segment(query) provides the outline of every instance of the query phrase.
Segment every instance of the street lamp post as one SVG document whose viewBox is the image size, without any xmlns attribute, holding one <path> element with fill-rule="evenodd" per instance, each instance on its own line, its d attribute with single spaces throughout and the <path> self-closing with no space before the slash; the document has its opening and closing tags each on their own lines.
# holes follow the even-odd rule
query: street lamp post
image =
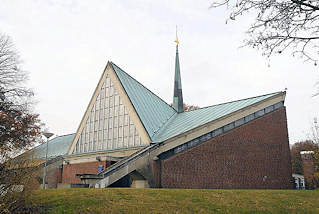
<svg viewBox="0 0 319 214">
<path fill-rule="evenodd" d="M 46 138 L 46 151 L 45 160 L 45 164 L 43 174 L 43 179 L 42 186 L 43 184 L 43 189 L 46 189 L 45 185 L 47 165 L 48 148 L 48 146 L 49 138 L 54 134 L 47 131 L 46 130 L 43 134 Z"/>
</svg>

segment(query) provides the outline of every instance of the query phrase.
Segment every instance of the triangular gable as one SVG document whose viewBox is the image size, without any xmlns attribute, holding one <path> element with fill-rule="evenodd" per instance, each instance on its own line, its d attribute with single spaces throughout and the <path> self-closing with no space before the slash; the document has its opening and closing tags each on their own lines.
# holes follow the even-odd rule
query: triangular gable
<svg viewBox="0 0 319 214">
<path fill-rule="evenodd" d="M 137 113 L 149 135 L 152 140 L 154 135 L 176 112 L 176 111 L 164 101 L 136 80 L 129 75 L 116 65 L 113 63 L 111 63 L 113 67 L 115 72 L 127 94 Z"/>
<path fill-rule="evenodd" d="M 248 107 L 252 106 L 257 103 L 265 101 L 274 97 L 283 96 L 283 92 L 278 92 L 255 97 L 234 101 L 216 105 L 202 108 L 174 115 L 159 131 L 152 139 L 155 142 L 161 142 L 191 130 L 203 125 L 219 119 L 223 117 Z"/>
<path fill-rule="evenodd" d="M 150 139 L 134 108 L 126 94 L 110 63 L 108 63 L 102 75 L 84 115 L 68 153 L 69 154 L 75 154 L 108 150 L 136 147 L 150 144 Z"/>
</svg>

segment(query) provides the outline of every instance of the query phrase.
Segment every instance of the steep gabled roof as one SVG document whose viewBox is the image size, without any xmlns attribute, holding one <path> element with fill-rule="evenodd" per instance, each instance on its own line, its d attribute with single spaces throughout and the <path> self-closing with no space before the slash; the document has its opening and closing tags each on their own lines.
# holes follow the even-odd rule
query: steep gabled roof
<svg viewBox="0 0 319 214">
<path fill-rule="evenodd" d="M 58 156 L 62 156 L 67 154 L 68 150 L 72 143 L 75 134 L 67 134 L 69 135 L 58 136 L 48 141 L 48 154 L 48 158 L 53 158 Z M 45 158 L 46 150 L 46 145 L 47 143 L 44 143 L 38 146 L 33 149 L 34 153 L 32 155 L 34 159 L 43 159 Z"/>
<path fill-rule="evenodd" d="M 235 112 L 239 110 L 277 95 L 281 94 L 283 92 L 278 92 L 245 99 L 229 102 L 202 108 L 196 110 L 188 111 L 174 115 L 152 138 L 153 142 L 162 142 L 166 140 L 193 129 L 200 126 L 218 119 Z"/>
<path fill-rule="evenodd" d="M 165 123 L 177 112 L 164 101 L 124 71 L 115 64 L 111 62 L 111 64 L 126 93 L 128 96 L 138 115 L 150 137 L 152 140 L 152 137 L 163 125 Z"/>
</svg>

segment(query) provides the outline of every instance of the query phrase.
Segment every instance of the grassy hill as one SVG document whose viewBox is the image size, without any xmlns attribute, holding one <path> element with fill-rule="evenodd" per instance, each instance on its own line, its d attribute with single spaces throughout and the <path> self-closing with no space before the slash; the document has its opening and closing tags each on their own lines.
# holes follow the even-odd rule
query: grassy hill
<svg viewBox="0 0 319 214">
<path fill-rule="evenodd" d="M 201 190 L 179 189 L 130 189 L 109 188 L 105 189 L 60 189 L 40 190 L 34 191 L 30 199 L 37 206 L 39 206 L 42 213 L 184 213 L 282 213 L 319 213 L 319 191 L 274 190 Z"/>
</svg>

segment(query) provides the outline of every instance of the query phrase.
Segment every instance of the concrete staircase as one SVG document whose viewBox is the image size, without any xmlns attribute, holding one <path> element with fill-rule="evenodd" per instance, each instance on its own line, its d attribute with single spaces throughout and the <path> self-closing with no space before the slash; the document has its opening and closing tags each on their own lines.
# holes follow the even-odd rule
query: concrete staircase
<svg viewBox="0 0 319 214">
<path fill-rule="evenodd" d="M 151 152 L 158 148 L 158 144 L 152 144 L 139 151 L 119 161 L 98 174 L 96 175 L 88 176 L 84 175 L 80 176 L 81 180 L 85 183 L 89 183 L 91 187 L 100 188 L 104 188 L 109 186 L 134 171 L 136 171 L 143 175 L 147 180 L 152 180 L 150 165 L 152 158 Z M 91 182 L 89 181 L 91 178 Z"/>
</svg>

